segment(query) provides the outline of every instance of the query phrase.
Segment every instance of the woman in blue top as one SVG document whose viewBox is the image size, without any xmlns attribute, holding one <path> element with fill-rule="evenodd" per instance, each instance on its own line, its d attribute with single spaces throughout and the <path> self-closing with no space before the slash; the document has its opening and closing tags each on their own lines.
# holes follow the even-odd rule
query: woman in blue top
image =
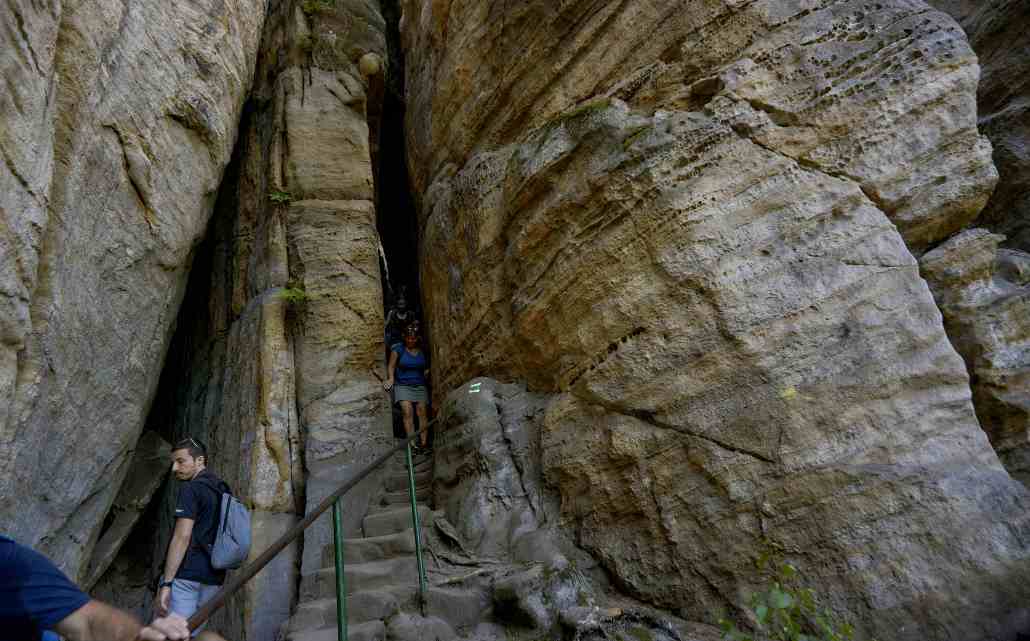
<svg viewBox="0 0 1030 641">
<path fill-rule="evenodd" d="M 428 362 L 420 346 L 420 338 L 417 325 L 409 324 L 403 331 L 403 343 L 394 344 L 391 349 L 387 380 L 383 384 L 386 390 L 394 389 L 394 400 L 402 406 L 405 432 L 410 436 L 414 433 L 413 408 L 419 419 L 420 428 L 424 429 L 428 422 L 426 409 L 428 400 L 426 377 L 429 371 Z M 427 432 L 422 432 L 419 438 L 421 446 L 415 446 L 417 451 L 427 451 Z"/>
</svg>

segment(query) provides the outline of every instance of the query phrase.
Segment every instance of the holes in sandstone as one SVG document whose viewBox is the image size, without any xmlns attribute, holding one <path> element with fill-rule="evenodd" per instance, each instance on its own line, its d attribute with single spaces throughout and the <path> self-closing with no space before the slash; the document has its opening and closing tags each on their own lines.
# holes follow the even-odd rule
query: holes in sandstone
<svg viewBox="0 0 1030 641">
<path fill-rule="evenodd" d="M 568 388 L 572 387 L 585 375 L 595 370 L 608 360 L 615 354 L 625 345 L 633 339 L 645 334 L 648 331 L 642 327 L 637 327 L 620 338 L 609 343 L 605 351 L 595 356 L 588 365 L 581 367 L 578 372 L 569 377 Z"/>
</svg>

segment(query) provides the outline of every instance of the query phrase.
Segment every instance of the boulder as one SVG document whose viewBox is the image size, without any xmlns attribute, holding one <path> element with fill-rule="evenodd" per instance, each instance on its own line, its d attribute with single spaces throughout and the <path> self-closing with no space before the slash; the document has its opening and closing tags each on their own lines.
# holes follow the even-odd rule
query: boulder
<svg viewBox="0 0 1030 641">
<path fill-rule="evenodd" d="M 897 639 L 1008 638 L 1027 623 L 1029 494 L 1004 471 L 976 419 L 965 365 L 950 343 L 915 256 L 966 226 L 981 210 L 996 182 L 989 145 L 976 131 L 976 58 L 954 20 L 918 1 L 799 3 L 699 0 L 664 3 L 635 0 L 621 3 L 493 3 L 405 2 L 402 32 L 407 52 L 409 164 L 421 207 L 423 292 L 433 337 L 434 383 L 449 390 L 483 374 L 549 395 L 540 425 L 541 474 L 561 498 L 561 521 L 629 594 L 692 620 L 714 622 L 718 612 L 744 603 L 760 581 L 753 559 L 771 553 L 797 564 L 813 588 L 864 634 Z"/>
<path fill-rule="evenodd" d="M 973 229 L 960 233 L 921 258 L 922 272 L 933 291 L 943 315 L 949 337 L 966 362 L 969 369 L 976 412 L 1002 462 L 1011 475 L 1030 486 L 1030 254 L 1017 250 L 998 249 L 1005 237 L 982 229 Z"/>
<path fill-rule="evenodd" d="M 978 57 L 981 68 L 981 81 L 977 90 L 980 129 L 990 140 L 994 149 L 993 158 L 1000 176 L 998 185 L 977 224 L 1008 236 L 1003 246 L 1030 252 L 1030 5 L 1021 0 L 927 0 L 929 4 L 951 14 L 964 28 Z"/>
</svg>

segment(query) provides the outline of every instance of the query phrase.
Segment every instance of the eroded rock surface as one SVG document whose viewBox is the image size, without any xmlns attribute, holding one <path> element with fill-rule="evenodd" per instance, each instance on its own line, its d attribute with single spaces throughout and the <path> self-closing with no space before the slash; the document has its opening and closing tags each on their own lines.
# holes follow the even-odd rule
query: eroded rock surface
<svg viewBox="0 0 1030 641">
<path fill-rule="evenodd" d="M 928 0 L 930 4 L 953 15 L 966 31 L 982 68 L 978 94 L 980 130 L 990 139 L 994 149 L 993 157 L 1000 175 L 999 184 L 977 224 L 1007 236 L 1004 246 L 1030 252 L 1030 5 L 1022 0 Z"/>
<path fill-rule="evenodd" d="M 109 522 L 96 544 L 83 584 L 87 588 L 92 587 L 113 562 L 155 493 L 165 479 L 169 468 L 171 445 L 155 432 L 147 431 L 142 434 L 136 446 L 130 467 L 121 489 L 115 499 L 108 517 Z"/>
<path fill-rule="evenodd" d="M 644 605 L 613 589 L 596 560 L 572 543 L 562 521 L 558 494 L 544 483 L 540 461 L 546 459 L 542 434 L 545 407 L 554 399 L 549 395 L 527 392 L 523 386 L 478 377 L 447 394 L 435 437 L 434 498 L 441 513 L 434 520 L 434 532 L 426 540 L 435 562 L 430 577 L 443 574 L 466 590 L 481 593 L 489 606 L 470 639 L 510 637 L 591 639 L 656 639 L 682 641 L 714 640 L 721 637 L 717 630 L 703 624 L 687 622 Z"/>
<path fill-rule="evenodd" d="M 999 184 L 977 224 L 1004 235 L 992 236 L 984 230 L 967 232 L 950 240 L 923 261 L 924 273 L 944 314 L 949 336 L 966 361 L 973 384 L 974 401 L 979 419 L 1008 470 L 1026 483 L 1030 466 L 1027 451 L 1027 408 L 1030 400 L 1030 379 L 1026 374 L 1030 359 L 1026 343 L 1025 276 L 1026 251 L 1030 250 L 1030 79 L 1030 4 L 1016 0 L 990 0 L 982 3 L 963 0 L 934 0 L 930 3 L 952 14 L 967 31 L 983 68 L 978 93 L 980 129 L 991 139 L 1000 176 Z"/>
<path fill-rule="evenodd" d="M 752 560 L 770 550 L 796 562 L 818 591 L 865 633 L 898 639 L 1004 638 L 1028 623 L 1024 592 L 1030 565 L 1026 490 L 1006 474 L 976 421 L 965 367 L 944 333 L 941 317 L 913 256 L 963 228 L 980 212 L 996 182 L 989 145 L 976 131 L 976 59 L 954 21 L 920 2 L 639 2 L 596 4 L 587 2 L 498 4 L 404 3 L 410 164 L 423 215 L 422 272 L 437 384 L 447 389 L 479 374 L 526 381 L 535 391 L 551 393 L 542 427 L 543 475 L 560 492 L 562 518 L 625 590 L 688 618 L 711 620 L 719 610 L 741 604 L 758 579 Z"/>
<path fill-rule="evenodd" d="M 0 157 L 0 293 L 0 520 L 11 535 L 47 554 L 73 576 L 80 575 L 125 473 L 155 390 L 194 249 L 206 228 L 218 186 L 233 147 L 243 102 L 249 89 L 267 0 L 140 3 L 109 0 L 81 3 L 17 0 L 5 4 L 0 32 Z"/>
<path fill-rule="evenodd" d="M 1017 250 L 998 249 L 1004 237 L 981 228 L 961 233 L 922 257 L 921 262 L 923 274 L 932 288 L 945 320 L 945 326 L 952 341 L 969 366 L 975 407 L 980 420 L 1000 458 L 1010 473 L 1025 484 L 1030 484 L 1030 338 L 1030 254 Z"/>
<path fill-rule="evenodd" d="M 340 2 L 305 14 L 299 3 L 275 3 L 266 22 L 254 86 L 233 166 L 220 193 L 210 237 L 201 250 L 172 350 L 180 358 L 170 361 L 152 420 L 177 437 L 191 434 L 206 439 L 212 450 L 212 466 L 251 506 L 254 519 L 253 555 L 261 553 L 338 484 L 391 440 L 382 415 L 385 397 L 375 374 L 381 371 L 382 298 L 378 263 L 369 140 L 367 93 L 371 80 L 358 72 L 358 60 L 368 54 L 383 55 L 382 24 L 363 2 Z M 231 638 L 272 641 L 296 604 L 301 566 L 316 559 L 329 536 L 328 518 L 306 532 L 303 560 L 299 543 L 290 546 L 248 584 L 215 627 Z M 348 494 L 347 514 L 364 509 L 361 490 Z M 166 517 L 155 557 L 162 560 L 171 522 Z M 348 526 L 360 528 L 360 520 L 348 519 Z"/>
</svg>

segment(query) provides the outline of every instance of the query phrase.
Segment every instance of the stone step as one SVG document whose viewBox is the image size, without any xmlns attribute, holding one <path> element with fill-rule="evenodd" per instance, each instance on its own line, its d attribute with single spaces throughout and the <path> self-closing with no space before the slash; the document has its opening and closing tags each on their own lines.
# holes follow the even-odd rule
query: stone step
<svg viewBox="0 0 1030 641">
<path fill-rule="evenodd" d="M 486 591 L 454 588 L 428 587 L 426 597 L 426 613 L 447 622 L 451 628 L 463 634 L 468 632 L 488 616 L 492 604 Z M 411 605 L 411 611 L 417 611 L 417 599 Z M 409 609 L 402 605 L 403 610 Z"/>
<path fill-rule="evenodd" d="M 486 592 L 452 588 L 428 587 L 427 592 L 427 613 L 444 621 L 455 631 L 470 630 L 484 618 L 490 606 Z M 349 594 L 347 598 L 347 619 L 351 625 L 368 621 L 386 619 L 400 612 L 418 613 L 418 588 L 417 584 Z M 306 602 L 300 605 L 290 622 L 290 631 L 334 626 L 336 619 L 336 601 L 333 597 Z"/>
<path fill-rule="evenodd" d="M 456 637 L 452 628 L 444 621 L 434 616 L 422 617 L 415 614 L 402 613 L 390 619 L 387 628 L 387 632 L 391 641 L 453 641 Z"/>
<path fill-rule="evenodd" d="M 412 527 L 410 506 L 400 505 L 381 512 L 370 513 L 363 520 L 363 531 L 367 537 L 375 537 L 402 532 Z M 434 516 L 432 510 L 423 505 L 418 505 L 419 522 L 422 527 L 428 527 L 432 525 Z"/>
<path fill-rule="evenodd" d="M 386 619 L 400 611 L 403 607 L 410 610 L 417 602 L 417 584 L 406 587 L 358 592 L 348 595 L 346 603 L 348 623 L 353 624 Z M 305 602 L 298 606 L 290 622 L 291 629 L 318 628 L 336 625 L 336 599 L 333 597 Z"/>
<path fill-rule="evenodd" d="M 386 628 L 383 622 L 379 620 L 364 622 L 347 626 L 348 641 L 386 641 Z M 288 633 L 285 641 L 337 641 L 338 635 L 337 627 L 333 626 L 315 629 L 303 630 Z"/>
<path fill-rule="evenodd" d="M 382 505 L 408 504 L 410 500 L 410 492 L 406 489 L 401 491 L 384 493 L 379 502 Z M 431 486 L 425 486 L 423 487 L 416 487 L 416 498 L 418 502 L 425 502 L 429 500 L 432 494 L 432 490 Z"/>
<path fill-rule="evenodd" d="M 386 476 L 386 490 L 390 492 L 405 491 L 408 489 L 408 474 L 403 470 L 396 473 L 391 473 Z M 431 487 L 433 478 L 433 470 L 431 468 L 415 472 L 415 480 L 416 488 Z"/>
<path fill-rule="evenodd" d="M 407 508 L 410 515 L 410 504 L 406 499 L 404 502 L 387 504 L 373 505 L 369 507 L 367 515 L 380 514 L 387 512 L 391 512 L 399 508 L 403 507 Z M 427 501 L 419 501 L 418 504 L 421 507 L 428 507 Z"/>
<path fill-rule="evenodd" d="M 399 556 L 409 556 L 415 554 L 413 531 L 410 527 L 406 531 L 375 537 L 344 539 L 344 558 L 345 564 L 361 563 L 384 560 Z M 323 547 L 321 567 L 325 568 L 334 567 L 334 545 L 330 543 Z"/>
<path fill-rule="evenodd" d="M 378 590 L 396 586 L 417 585 L 418 576 L 415 556 L 404 556 L 385 560 L 360 563 L 349 563 L 344 565 L 346 594 L 352 594 L 357 592 Z M 335 571 L 333 567 L 321 569 L 302 577 L 300 601 L 312 601 L 320 599 L 335 598 Z"/>
<path fill-rule="evenodd" d="M 423 470 L 433 467 L 433 459 L 432 455 L 413 455 L 413 463 L 416 471 Z M 393 457 L 388 464 L 391 471 L 396 473 L 406 471 L 406 459 L 404 453 L 402 452 Z"/>
</svg>

